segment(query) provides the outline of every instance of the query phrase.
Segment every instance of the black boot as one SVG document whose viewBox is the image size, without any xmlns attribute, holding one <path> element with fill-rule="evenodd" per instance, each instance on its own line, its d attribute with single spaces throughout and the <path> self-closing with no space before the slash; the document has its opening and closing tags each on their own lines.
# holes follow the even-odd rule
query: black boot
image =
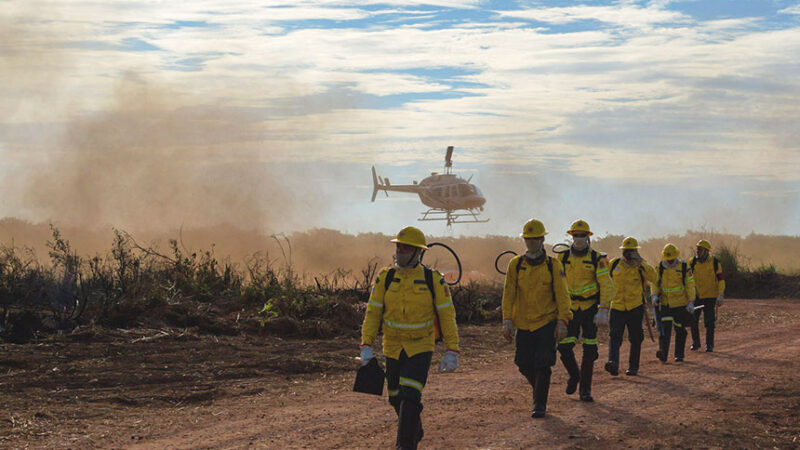
<svg viewBox="0 0 800 450">
<path fill-rule="evenodd" d="M 666 362 L 668 356 L 671 338 L 671 326 L 662 323 L 662 330 L 663 334 L 659 338 L 659 349 L 656 354 L 657 358 L 662 362 Z"/>
<path fill-rule="evenodd" d="M 713 352 L 714 342 L 714 332 L 715 330 L 713 326 L 711 327 L 707 327 L 706 330 L 706 344 L 705 351 L 708 352 Z"/>
<path fill-rule="evenodd" d="M 583 359 L 582 362 L 580 372 L 580 401 L 593 402 L 593 398 L 591 394 L 591 387 L 594 361 L 589 359 Z"/>
<path fill-rule="evenodd" d="M 625 375 L 634 376 L 638 374 L 639 363 L 641 351 L 641 343 L 631 343 L 629 358 L 628 368 Z"/>
<path fill-rule="evenodd" d="M 612 375 L 616 377 L 619 373 L 619 356 L 621 343 L 621 339 L 612 337 L 609 344 L 609 361 L 605 365 L 604 369 Z"/>
<path fill-rule="evenodd" d="M 561 359 L 569 376 L 566 387 L 566 394 L 570 395 L 576 392 L 580 379 L 580 371 L 572 349 L 561 351 Z"/>
<path fill-rule="evenodd" d="M 691 351 L 695 351 L 699 349 L 701 345 L 700 341 L 699 324 L 698 317 L 694 316 L 691 325 L 692 344 L 690 348 Z"/>
<path fill-rule="evenodd" d="M 396 445 L 397 450 L 416 450 L 421 422 L 420 421 L 420 406 L 416 403 L 405 400 L 401 402 Z"/>
<path fill-rule="evenodd" d="M 683 361 L 684 359 L 685 348 L 687 337 L 687 333 L 685 329 L 680 329 L 680 328 L 676 330 L 676 338 L 674 355 L 675 357 L 675 361 Z"/>
<path fill-rule="evenodd" d="M 543 368 L 537 369 L 535 375 L 534 400 L 532 418 L 541 418 L 545 416 L 546 410 L 546 406 L 549 393 L 550 380 L 551 376 L 551 369 L 547 367 Z"/>
</svg>

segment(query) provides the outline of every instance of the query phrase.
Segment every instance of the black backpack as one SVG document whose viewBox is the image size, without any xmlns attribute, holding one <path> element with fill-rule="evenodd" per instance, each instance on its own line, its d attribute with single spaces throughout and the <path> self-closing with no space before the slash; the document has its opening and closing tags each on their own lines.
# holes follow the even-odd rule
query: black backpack
<svg viewBox="0 0 800 450">
<path fill-rule="evenodd" d="M 619 264 L 621 260 L 621 258 L 617 258 L 612 261 L 610 268 L 610 272 L 609 274 L 612 279 L 613 279 L 613 273 L 616 268 Z M 638 268 L 638 273 L 639 273 L 642 286 L 643 296 L 646 288 L 642 265 L 641 267 L 641 264 Z"/>
<path fill-rule="evenodd" d="M 684 261 L 682 261 L 681 265 L 682 277 L 682 281 L 685 288 L 686 285 L 686 277 L 688 269 L 688 264 Z M 658 284 L 659 290 L 661 287 L 661 282 L 663 274 L 665 269 L 663 263 L 659 263 L 659 273 Z"/>
<path fill-rule="evenodd" d="M 555 296 L 554 281 L 553 266 L 552 261 L 552 257 L 546 255 L 545 260 L 549 273 L 550 273 L 552 298 L 554 303 L 556 302 Z M 523 260 L 526 258 L 523 254 L 518 260 L 516 265 L 516 269 L 517 279 L 519 278 L 519 274 Z"/>
<path fill-rule="evenodd" d="M 434 326 L 435 324 L 435 338 L 436 342 L 442 341 L 442 336 L 440 323 L 435 301 L 436 297 L 433 279 L 433 270 L 423 265 L 424 273 L 425 283 L 432 297 L 433 307 L 435 315 Z M 384 282 L 384 290 L 387 291 L 392 282 L 401 280 L 393 278 L 396 272 L 396 268 L 390 268 L 387 273 Z"/>
<path fill-rule="evenodd" d="M 596 272 L 598 265 L 599 261 L 602 255 L 598 252 L 591 248 L 590 253 L 591 262 L 594 267 Z M 561 258 L 562 265 L 566 268 L 566 264 L 569 264 L 569 259 L 570 251 L 563 251 Z"/>
<path fill-rule="evenodd" d="M 712 258 L 714 273 L 716 275 L 718 271 L 719 267 L 719 261 L 716 257 L 712 255 L 711 258 Z M 693 257 L 690 264 L 692 270 L 694 273 L 696 262 L 697 264 L 697 258 Z"/>
</svg>

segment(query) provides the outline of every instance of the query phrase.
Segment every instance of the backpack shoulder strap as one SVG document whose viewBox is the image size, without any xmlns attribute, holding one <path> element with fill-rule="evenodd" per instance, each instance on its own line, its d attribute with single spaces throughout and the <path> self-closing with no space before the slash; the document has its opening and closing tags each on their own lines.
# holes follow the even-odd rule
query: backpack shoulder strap
<svg viewBox="0 0 800 450">
<path fill-rule="evenodd" d="M 613 273 L 616 268 L 619 264 L 621 259 L 619 258 L 617 258 L 612 261 L 610 269 L 610 272 L 613 276 Z"/>
<path fill-rule="evenodd" d="M 696 266 L 697 260 L 697 258 L 696 257 L 692 257 L 690 261 L 690 265 L 693 272 L 694 271 Z"/>
<path fill-rule="evenodd" d="M 600 255 L 596 250 L 592 249 L 591 250 L 590 252 L 592 264 L 596 272 L 598 265 L 600 257 Z"/>
<path fill-rule="evenodd" d="M 395 268 L 390 268 L 386 274 L 386 278 L 384 281 L 384 290 L 388 290 L 388 289 L 394 278 L 394 275 L 396 271 Z"/>
<path fill-rule="evenodd" d="M 712 256 L 714 272 L 715 276 L 719 268 L 719 260 L 714 256 Z"/>
<path fill-rule="evenodd" d="M 553 258 L 550 256 L 546 256 L 545 260 L 551 277 L 551 285 L 552 299 L 554 303 L 556 303 L 555 292 L 554 282 L 553 263 Z"/>
<path fill-rule="evenodd" d="M 520 256 L 517 261 L 516 266 L 516 272 L 517 276 L 518 276 L 521 269 L 521 266 L 523 262 L 524 256 Z"/>
<path fill-rule="evenodd" d="M 682 268 L 681 266 L 682 272 L 682 280 L 684 287 L 686 284 L 686 277 L 688 269 L 688 265 L 685 261 L 683 262 L 682 263 Z"/>
<path fill-rule="evenodd" d="M 433 270 L 427 267 L 424 267 L 424 271 L 425 281 L 434 301 L 434 306 L 435 304 L 436 295 L 435 292 L 433 278 Z"/>
<path fill-rule="evenodd" d="M 658 283 L 657 283 L 659 288 L 661 287 L 664 270 L 663 262 L 659 262 L 658 279 Z"/>
<path fill-rule="evenodd" d="M 570 250 L 568 250 L 561 254 L 561 261 L 563 265 L 568 264 L 570 252 Z"/>
</svg>

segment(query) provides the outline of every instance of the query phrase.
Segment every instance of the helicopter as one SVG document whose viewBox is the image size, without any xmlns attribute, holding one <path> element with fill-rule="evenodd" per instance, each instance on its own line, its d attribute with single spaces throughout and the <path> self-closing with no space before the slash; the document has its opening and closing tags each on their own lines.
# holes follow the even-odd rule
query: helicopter
<svg viewBox="0 0 800 450">
<path fill-rule="evenodd" d="M 448 226 L 458 223 L 486 223 L 490 219 L 481 219 L 480 215 L 486 200 L 478 187 L 470 183 L 471 177 L 466 180 L 452 173 L 452 162 L 453 146 L 448 146 L 445 155 L 444 173 L 433 172 L 419 183 L 415 179 L 411 185 L 392 185 L 389 179 L 378 176 L 374 165 L 372 169 L 373 185 L 372 202 L 375 201 L 378 191 L 383 191 L 388 198 L 388 191 L 412 193 L 418 194 L 421 202 L 430 209 L 421 213 L 420 221 L 446 221 Z"/>
</svg>

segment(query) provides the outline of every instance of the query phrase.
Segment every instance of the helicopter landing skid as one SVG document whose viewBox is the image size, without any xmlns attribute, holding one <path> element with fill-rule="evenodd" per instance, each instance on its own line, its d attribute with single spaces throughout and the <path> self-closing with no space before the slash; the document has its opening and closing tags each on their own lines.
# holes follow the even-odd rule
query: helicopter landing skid
<svg viewBox="0 0 800 450">
<path fill-rule="evenodd" d="M 451 210 L 430 209 L 422 213 L 422 217 L 419 218 L 418 221 L 446 221 L 448 226 L 453 224 L 462 223 L 484 223 L 489 221 L 489 219 L 480 219 L 479 214 L 472 210 L 465 210 L 465 212 L 458 212 Z"/>
</svg>

